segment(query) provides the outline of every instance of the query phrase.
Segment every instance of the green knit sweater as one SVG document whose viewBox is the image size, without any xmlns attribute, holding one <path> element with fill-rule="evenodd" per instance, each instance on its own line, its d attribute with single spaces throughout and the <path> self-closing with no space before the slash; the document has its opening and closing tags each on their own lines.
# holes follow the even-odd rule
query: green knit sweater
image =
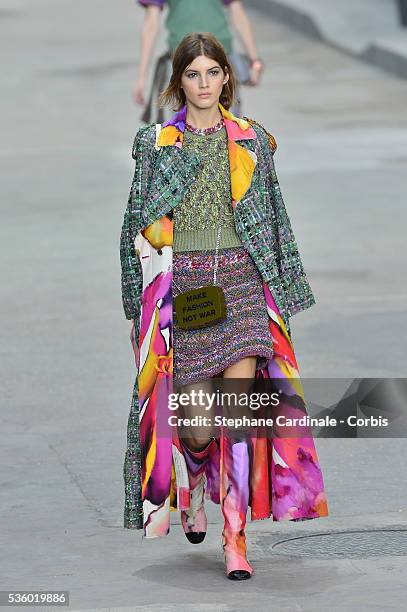
<svg viewBox="0 0 407 612">
<path fill-rule="evenodd" d="M 191 151 L 203 160 L 203 169 L 186 198 L 173 209 L 174 237 L 173 252 L 183 251 L 215 249 L 219 222 L 219 212 L 221 216 L 221 231 L 219 248 L 242 246 L 242 242 L 236 231 L 234 216 L 231 203 L 231 195 L 230 172 L 227 135 L 225 127 L 216 132 L 206 135 L 195 134 L 185 129 L 183 147 Z"/>
</svg>

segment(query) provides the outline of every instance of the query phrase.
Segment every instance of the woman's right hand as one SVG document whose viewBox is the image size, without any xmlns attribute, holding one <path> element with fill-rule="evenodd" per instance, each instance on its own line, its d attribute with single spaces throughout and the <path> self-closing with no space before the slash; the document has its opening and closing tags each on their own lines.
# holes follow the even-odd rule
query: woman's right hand
<svg viewBox="0 0 407 612">
<path fill-rule="evenodd" d="M 140 78 L 138 78 L 134 86 L 132 93 L 133 99 L 135 103 L 144 106 L 145 104 L 144 93 L 145 83 L 144 79 Z"/>
</svg>

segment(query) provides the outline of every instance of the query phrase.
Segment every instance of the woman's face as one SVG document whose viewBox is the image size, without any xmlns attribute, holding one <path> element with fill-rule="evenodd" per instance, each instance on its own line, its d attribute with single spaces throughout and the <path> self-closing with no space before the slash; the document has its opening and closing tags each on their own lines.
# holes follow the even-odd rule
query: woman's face
<svg viewBox="0 0 407 612">
<path fill-rule="evenodd" d="M 195 58 L 191 64 L 185 68 L 181 80 L 181 84 L 188 102 L 202 109 L 211 107 L 218 103 L 222 91 L 223 85 L 229 80 L 229 75 L 223 71 L 218 62 L 204 55 Z"/>
</svg>

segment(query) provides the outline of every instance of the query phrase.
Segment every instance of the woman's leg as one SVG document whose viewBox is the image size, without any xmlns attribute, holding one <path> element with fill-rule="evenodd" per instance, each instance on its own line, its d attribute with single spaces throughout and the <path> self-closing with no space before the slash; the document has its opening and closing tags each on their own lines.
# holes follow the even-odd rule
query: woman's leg
<svg viewBox="0 0 407 612">
<path fill-rule="evenodd" d="M 255 355 L 244 358 L 237 362 L 232 364 L 223 371 L 223 378 L 238 378 L 253 379 L 255 375 L 257 357 L 258 356 Z"/>
<path fill-rule="evenodd" d="M 216 405 L 211 406 L 209 401 L 198 402 L 198 397 L 195 406 L 193 402 L 193 396 L 190 395 L 191 401 L 186 405 L 180 407 L 180 415 L 185 419 L 192 419 L 199 416 L 207 419 L 206 423 L 202 420 L 197 424 L 184 426 L 180 431 L 179 436 L 183 443 L 193 450 L 198 451 L 202 450 L 212 439 L 214 430 L 213 423 Z M 185 385 L 180 388 L 179 392 L 189 394 L 202 392 L 204 394 L 213 394 L 213 388 L 212 379 L 205 379 L 205 380 Z"/>
<path fill-rule="evenodd" d="M 242 359 L 228 367 L 223 372 L 223 380 L 233 379 L 233 383 L 225 383 L 224 388 L 226 392 L 240 394 L 249 393 L 251 387 L 254 379 L 256 370 L 257 356 L 253 355 Z M 250 417 L 250 408 L 243 403 L 239 404 L 230 404 L 222 407 L 222 415 L 227 418 Z"/>
<path fill-rule="evenodd" d="M 221 500 L 221 508 L 224 518 L 224 527 L 222 535 L 226 566 L 226 573 L 230 579 L 239 580 L 250 578 L 253 570 L 246 557 L 246 547 L 245 530 L 249 496 L 249 458 L 247 442 L 238 435 L 234 428 L 224 428 L 222 430 L 220 450 L 221 472 L 220 494 Z M 228 388 L 229 392 L 242 393 L 249 392 L 255 373 L 257 356 L 250 356 L 226 368 L 224 372 L 224 379 L 236 379 L 232 388 Z M 230 417 L 237 416 L 241 411 L 239 406 L 229 406 L 223 409 L 223 415 Z M 247 414 L 247 406 L 242 410 Z"/>
</svg>

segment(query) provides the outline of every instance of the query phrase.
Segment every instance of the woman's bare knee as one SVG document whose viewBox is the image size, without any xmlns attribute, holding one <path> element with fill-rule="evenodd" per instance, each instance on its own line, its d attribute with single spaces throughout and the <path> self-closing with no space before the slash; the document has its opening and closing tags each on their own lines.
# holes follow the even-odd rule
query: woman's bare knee
<svg viewBox="0 0 407 612">
<path fill-rule="evenodd" d="M 237 362 L 230 365 L 224 371 L 223 378 L 234 378 L 238 379 L 245 378 L 254 378 L 256 370 L 257 356 L 253 355 L 254 356 L 249 356 L 242 359 Z"/>
</svg>

